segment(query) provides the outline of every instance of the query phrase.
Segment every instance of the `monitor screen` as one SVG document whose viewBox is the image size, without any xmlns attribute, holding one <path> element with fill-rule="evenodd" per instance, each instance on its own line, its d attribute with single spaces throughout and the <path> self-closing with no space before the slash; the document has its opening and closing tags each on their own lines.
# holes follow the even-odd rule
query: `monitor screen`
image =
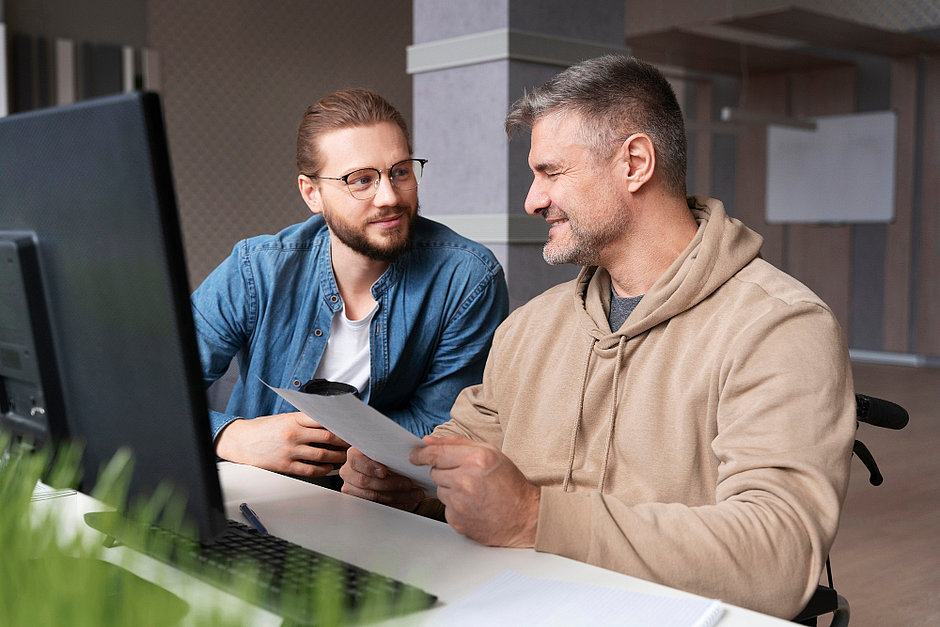
<svg viewBox="0 0 940 627">
<path fill-rule="evenodd" d="M 84 444 L 82 491 L 92 491 L 100 468 L 123 446 L 133 451 L 134 471 L 130 484 L 131 496 L 148 495 L 163 481 L 186 499 L 189 516 L 205 540 L 223 529 L 225 517 L 208 422 L 208 412 L 189 300 L 189 287 L 160 99 L 155 93 L 134 93 L 0 118 L 0 260 L 6 267 L 0 274 L 0 293 L 4 301 L 0 318 L 0 383 L 4 416 L 0 427 L 40 437 L 67 436 Z"/>
</svg>

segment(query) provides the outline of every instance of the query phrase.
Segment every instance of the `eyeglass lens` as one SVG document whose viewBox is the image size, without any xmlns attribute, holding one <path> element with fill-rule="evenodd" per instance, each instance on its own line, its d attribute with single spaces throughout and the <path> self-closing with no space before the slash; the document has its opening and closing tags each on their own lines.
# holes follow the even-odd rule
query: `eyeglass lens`
<svg viewBox="0 0 940 627">
<path fill-rule="evenodd" d="M 420 181 L 423 170 L 423 163 L 417 159 L 409 159 L 395 164 L 388 169 L 389 179 L 392 185 L 398 189 L 404 191 L 416 189 Z M 355 171 L 344 177 L 350 193 L 355 197 L 361 199 L 371 198 L 375 193 L 381 178 L 381 173 L 378 169 L 367 168 Z"/>
</svg>

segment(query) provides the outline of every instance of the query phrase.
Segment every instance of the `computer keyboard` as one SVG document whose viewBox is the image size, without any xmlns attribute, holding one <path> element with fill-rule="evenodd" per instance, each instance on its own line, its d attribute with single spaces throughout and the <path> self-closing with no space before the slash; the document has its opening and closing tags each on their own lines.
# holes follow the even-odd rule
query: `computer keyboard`
<svg viewBox="0 0 940 627">
<path fill-rule="evenodd" d="M 227 530 L 210 544 L 204 544 L 155 525 L 130 524 L 112 512 L 93 512 L 85 515 L 86 523 L 127 546 L 173 566 L 213 585 L 282 616 L 287 624 L 331 624 L 352 622 L 364 613 L 371 619 L 395 616 L 427 608 L 436 602 L 437 597 L 413 586 L 306 548 L 273 535 L 264 534 L 238 521 L 228 520 Z"/>
</svg>

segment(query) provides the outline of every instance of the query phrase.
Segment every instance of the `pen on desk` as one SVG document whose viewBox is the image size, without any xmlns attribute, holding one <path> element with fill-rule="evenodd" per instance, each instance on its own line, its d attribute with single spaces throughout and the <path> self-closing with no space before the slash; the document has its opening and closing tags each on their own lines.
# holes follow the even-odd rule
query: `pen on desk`
<svg viewBox="0 0 940 627">
<path fill-rule="evenodd" d="M 254 511 L 249 507 L 247 503 L 241 503 L 239 507 L 242 514 L 255 529 L 264 534 L 269 533 Z"/>
</svg>

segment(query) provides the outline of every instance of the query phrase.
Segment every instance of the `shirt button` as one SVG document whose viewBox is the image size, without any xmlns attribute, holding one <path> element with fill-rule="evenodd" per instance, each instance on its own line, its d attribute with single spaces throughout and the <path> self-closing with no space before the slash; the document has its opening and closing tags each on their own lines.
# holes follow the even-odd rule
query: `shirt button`
<svg viewBox="0 0 940 627">
<path fill-rule="evenodd" d="M 330 301 L 334 303 L 338 302 L 338 298 L 335 294 L 330 297 Z"/>
<path fill-rule="evenodd" d="M 322 331 L 320 329 L 316 329 L 313 334 L 317 337 L 319 337 L 323 335 Z"/>
<path fill-rule="evenodd" d="M 295 379 L 293 383 L 294 386 L 296 387 L 300 387 L 301 384 L 299 380 Z"/>
</svg>

